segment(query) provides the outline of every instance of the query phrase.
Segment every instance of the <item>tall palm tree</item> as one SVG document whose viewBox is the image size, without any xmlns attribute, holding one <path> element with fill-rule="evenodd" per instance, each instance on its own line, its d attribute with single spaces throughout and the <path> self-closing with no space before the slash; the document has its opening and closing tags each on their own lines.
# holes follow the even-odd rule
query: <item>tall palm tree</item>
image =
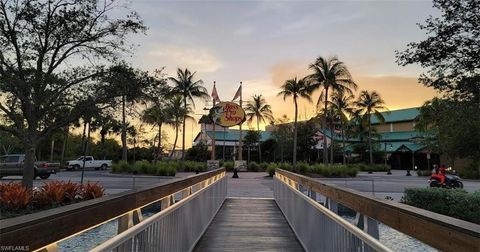
<svg viewBox="0 0 480 252">
<path fill-rule="evenodd" d="M 362 90 L 358 98 L 354 103 L 357 109 L 358 113 L 363 115 L 367 122 L 368 128 L 368 137 L 369 153 L 370 165 L 374 164 L 373 163 L 373 156 L 372 139 L 371 134 L 372 136 L 371 121 L 371 115 L 373 114 L 380 122 L 384 122 L 384 118 L 380 111 L 380 110 L 384 110 L 387 108 L 384 106 L 385 102 L 376 91 L 369 92 L 366 90 Z"/>
<path fill-rule="evenodd" d="M 259 163 L 262 160 L 261 155 L 261 148 L 260 144 L 261 140 L 260 128 L 260 122 L 265 122 L 266 119 L 270 121 L 274 121 L 273 114 L 271 110 L 271 106 L 267 104 L 266 100 L 264 99 L 262 95 L 254 95 L 252 98 L 253 100 L 247 102 L 245 109 L 247 119 L 248 123 L 252 122 L 255 117 L 257 125 L 257 131 L 260 135 L 259 141 L 258 141 Z"/>
<path fill-rule="evenodd" d="M 180 129 L 180 126 L 184 123 L 186 119 L 194 119 L 189 115 L 192 111 L 191 107 L 188 104 L 186 108 L 182 107 L 184 104 L 184 100 L 182 96 L 176 95 L 169 99 L 168 104 L 166 108 L 166 112 L 169 119 L 167 123 L 173 127 L 175 131 L 175 136 L 173 145 L 172 150 L 169 156 L 169 159 L 173 159 L 172 158 L 176 149 L 177 142 L 178 138 L 178 133 Z"/>
<path fill-rule="evenodd" d="M 300 98 L 304 98 L 311 102 L 311 94 L 313 90 L 311 85 L 307 82 L 305 78 L 299 79 L 298 81 L 296 77 L 293 79 L 287 80 L 284 85 L 281 86 L 282 91 L 279 92 L 278 95 L 283 97 L 284 101 L 288 97 L 292 96 L 294 104 L 295 113 L 294 124 L 294 130 L 293 153 L 293 165 L 296 165 L 296 161 L 297 137 L 297 132 L 298 110 L 298 105 L 297 100 Z"/>
<path fill-rule="evenodd" d="M 206 89 L 203 85 L 203 80 L 194 80 L 196 72 L 192 72 L 186 68 L 183 70 L 179 68 L 177 70 L 177 78 L 169 77 L 168 79 L 173 82 L 174 86 L 172 89 L 172 94 L 183 96 L 183 107 L 186 111 L 189 101 L 194 109 L 195 107 L 194 98 L 200 98 L 207 99 L 209 96 Z M 187 114 L 184 115 L 183 122 L 183 127 L 182 150 L 182 160 L 184 160 L 185 152 L 185 122 L 187 118 Z"/>
<path fill-rule="evenodd" d="M 337 57 L 331 57 L 327 59 L 320 56 L 316 60 L 315 62 L 308 67 L 313 70 L 313 74 L 306 76 L 311 82 L 315 89 L 320 88 L 324 91 L 324 95 L 319 97 L 318 103 L 323 103 L 325 112 L 327 109 L 329 95 L 329 91 L 334 92 L 340 92 L 350 94 L 352 94 L 352 89 L 356 91 L 357 85 L 352 79 L 352 77 L 346 66 L 343 62 L 339 61 Z M 324 148 L 323 155 L 325 165 L 327 162 L 328 156 L 326 147 Z M 324 146 L 327 146 L 327 140 L 324 136 Z M 325 117 L 324 119 L 324 125 L 328 124 Z M 324 101 L 321 101 L 322 97 Z"/>
<path fill-rule="evenodd" d="M 162 125 L 165 123 L 169 123 L 171 120 L 169 113 L 168 114 L 165 103 L 156 103 L 144 110 L 142 115 L 141 120 L 146 123 L 158 127 L 158 136 L 157 153 L 154 158 L 154 164 L 161 157 L 162 151 L 162 146 L 161 144 L 162 140 L 161 135 L 162 137 Z"/>
<path fill-rule="evenodd" d="M 344 164 L 346 163 L 345 150 L 345 125 L 348 121 L 348 115 L 351 115 L 353 112 L 353 107 L 352 107 L 354 96 L 350 94 L 345 94 L 336 92 L 332 97 L 332 100 L 330 101 L 330 105 L 338 116 L 340 120 L 341 126 L 342 149 L 343 163 Z"/>
</svg>

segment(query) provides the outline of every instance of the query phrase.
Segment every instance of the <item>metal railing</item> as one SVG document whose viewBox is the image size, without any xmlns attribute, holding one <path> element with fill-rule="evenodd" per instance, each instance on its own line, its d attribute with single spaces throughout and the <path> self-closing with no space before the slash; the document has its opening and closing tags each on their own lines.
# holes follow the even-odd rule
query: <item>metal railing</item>
<svg viewBox="0 0 480 252">
<path fill-rule="evenodd" d="M 480 225 L 446 216 L 396 202 L 374 198 L 368 194 L 331 184 L 327 184 L 311 178 L 280 169 L 276 169 L 274 188 L 275 199 L 287 218 L 292 227 L 297 226 L 298 232 L 294 228 L 300 240 L 305 239 L 305 249 L 312 248 L 319 249 L 306 246 L 314 241 L 303 230 L 309 228 L 313 228 L 315 219 L 309 215 L 320 211 L 324 214 L 332 213 L 338 217 L 337 213 L 340 205 L 353 210 L 356 214 L 353 224 L 361 229 L 372 238 L 378 239 L 379 235 L 378 222 L 442 251 L 480 251 Z M 310 211 L 313 205 L 317 212 L 303 212 L 299 211 Z M 361 240 L 374 249 L 373 244 L 369 244 L 367 240 Z M 333 228 L 330 232 L 336 232 L 337 228 Z M 322 237 L 314 235 L 317 240 Z M 346 235 L 339 235 L 336 239 L 340 237 Z M 349 237 L 348 243 L 352 243 Z M 345 250 L 352 248 L 347 246 Z M 331 211 L 322 211 L 327 209 Z M 318 232 L 314 230 L 310 232 Z"/>
<path fill-rule="evenodd" d="M 206 230 L 225 200 L 227 191 L 227 187 L 225 173 L 222 173 L 202 183 L 202 188 L 194 193 L 145 220 L 114 237 L 92 250 L 93 252 L 106 251 L 123 251 L 127 252 L 134 251 L 191 251 Z"/>
<path fill-rule="evenodd" d="M 57 251 L 62 243 L 103 225 L 118 225 L 115 233 L 121 233 L 149 219 L 143 217 L 148 208 L 161 209 L 161 212 L 167 212 L 170 206 L 179 206 L 188 199 L 192 199 L 193 195 L 198 195 L 197 192 L 204 191 L 225 178 L 225 169 L 222 168 L 179 179 L 174 179 L 168 183 L 146 187 L 117 194 L 51 209 L 18 217 L 0 220 L 0 244 L 14 247 L 28 245 L 30 250 Z M 202 204 L 195 211 L 203 212 L 203 208 L 207 209 L 212 206 Z M 95 246 L 95 241 L 85 244 L 86 247 Z M 217 195 L 224 198 L 225 190 Z"/>
<path fill-rule="evenodd" d="M 296 188 L 297 184 L 292 180 L 277 172 L 274 178 L 273 186 L 274 188 L 274 197 L 277 203 L 296 235 L 298 239 L 306 251 L 355 251 L 359 252 L 368 251 L 391 251 L 373 237 L 364 232 L 360 229 L 317 202 L 303 194 Z"/>
</svg>

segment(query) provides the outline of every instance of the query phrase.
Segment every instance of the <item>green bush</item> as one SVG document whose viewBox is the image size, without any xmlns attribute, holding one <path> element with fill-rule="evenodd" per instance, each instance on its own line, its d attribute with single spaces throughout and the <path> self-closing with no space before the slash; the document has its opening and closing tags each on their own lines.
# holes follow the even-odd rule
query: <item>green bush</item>
<svg viewBox="0 0 480 252">
<path fill-rule="evenodd" d="M 270 163 L 270 165 L 269 163 L 266 170 L 271 178 L 272 177 L 273 177 L 275 173 L 275 170 L 277 166 L 278 165 L 274 163 Z"/>
<path fill-rule="evenodd" d="M 133 166 L 133 171 L 134 173 L 138 173 L 143 174 L 148 173 L 151 165 L 151 163 L 145 160 L 141 160 L 143 161 L 136 161 Z"/>
<path fill-rule="evenodd" d="M 131 166 L 128 162 L 124 161 L 120 161 L 117 163 L 112 164 L 112 172 L 117 173 L 128 172 L 132 172 L 132 170 Z"/>
<path fill-rule="evenodd" d="M 431 170 L 417 170 L 417 175 L 420 176 L 431 176 L 432 174 Z"/>
<path fill-rule="evenodd" d="M 247 170 L 251 172 L 258 172 L 260 168 L 259 164 L 253 161 L 249 163 L 247 167 Z"/>
<path fill-rule="evenodd" d="M 313 173 L 320 175 L 324 177 L 354 177 L 356 176 L 358 172 L 358 168 L 356 166 L 352 165 L 331 165 L 315 164 L 310 167 L 310 171 Z"/>
<path fill-rule="evenodd" d="M 295 172 L 297 172 L 303 174 L 304 174 L 310 171 L 310 165 L 306 163 L 302 162 L 301 162 L 297 163 L 297 164 L 295 168 Z"/>
<path fill-rule="evenodd" d="M 470 179 L 480 179 L 480 172 L 479 168 L 480 164 L 477 160 L 476 162 L 472 162 L 471 164 L 467 166 L 463 169 L 459 171 L 459 176 L 463 178 Z"/>
<path fill-rule="evenodd" d="M 288 163 L 280 163 L 279 166 L 280 169 L 286 170 L 288 171 L 292 171 L 292 165 Z"/>
<path fill-rule="evenodd" d="M 435 188 L 416 188 L 414 189 L 406 189 L 402 198 L 401 202 L 413 206 L 427 210 L 478 224 L 480 224 L 480 190 L 473 193 L 468 193 L 461 189 L 451 190 L 453 189 Z"/>
<path fill-rule="evenodd" d="M 223 163 L 223 167 L 227 170 L 225 171 L 233 171 L 234 167 L 234 162 L 232 161 L 227 161 Z"/>
<path fill-rule="evenodd" d="M 260 167 L 259 171 L 265 172 L 266 171 L 268 167 L 268 163 L 264 162 L 260 163 L 259 167 Z"/>
</svg>

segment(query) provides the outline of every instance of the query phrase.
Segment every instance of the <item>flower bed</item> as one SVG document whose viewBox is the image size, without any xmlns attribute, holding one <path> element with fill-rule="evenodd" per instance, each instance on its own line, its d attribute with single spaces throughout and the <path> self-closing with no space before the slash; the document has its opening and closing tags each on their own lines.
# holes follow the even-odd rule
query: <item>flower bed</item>
<svg viewBox="0 0 480 252">
<path fill-rule="evenodd" d="M 0 184 L 0 218 L 2 219 L 35 212 L 42 210 L 96 198 L 104 196 L 104 188 L 97 183 L 88 183 L 84 185 L 68 181 L 51 181 L 45 183 L 39 188 L 29 189 L 18 183 L 12 183 Z"/>
</svg>

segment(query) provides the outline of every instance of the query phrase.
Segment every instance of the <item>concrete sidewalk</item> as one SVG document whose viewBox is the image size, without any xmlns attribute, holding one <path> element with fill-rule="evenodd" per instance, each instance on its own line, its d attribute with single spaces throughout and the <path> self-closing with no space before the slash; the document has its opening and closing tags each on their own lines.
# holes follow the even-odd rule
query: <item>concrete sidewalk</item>
<svg viewBox="0 0 480 252">
<path fill-rule="evenodd" d="M 258 198 L 273 198 L 273 178 L 268 176 L 267 172 L 238 172 L 239 178 L 235 179 L 232 178 L 233 172 L 227 172 L 227 197 L 235 197 Z"/>
</svg>

